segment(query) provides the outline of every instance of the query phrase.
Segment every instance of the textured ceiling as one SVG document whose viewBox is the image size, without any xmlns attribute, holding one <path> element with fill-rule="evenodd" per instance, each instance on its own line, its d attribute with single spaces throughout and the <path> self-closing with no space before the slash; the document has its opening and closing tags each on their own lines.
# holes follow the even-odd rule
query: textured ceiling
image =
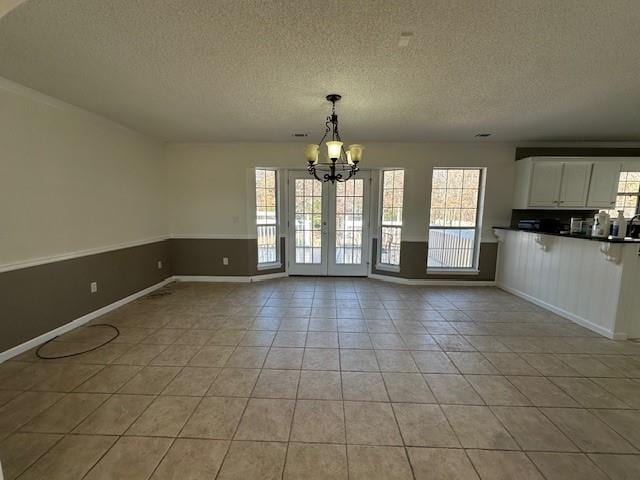
<svg viewBox="0 0 640 480">
<path fill-rule="evenodd" d="M 344 96 L 338 110 L 345 141 L 468 141 L 478 132 L 493 132 L 493 141 L 578 140 L 640 140 L 640 1 L 636 0 L 324 0 L 28 0 L 0 19 L 0 76 L 95 112 L 138 130 L 169 141 L 289 141 L 293 132 L 321 133 L 328 106 L 322 98 L 334 91 Z M 414 32 L 408 48 L 398 47 L 400 32 Z"/>
</svg>

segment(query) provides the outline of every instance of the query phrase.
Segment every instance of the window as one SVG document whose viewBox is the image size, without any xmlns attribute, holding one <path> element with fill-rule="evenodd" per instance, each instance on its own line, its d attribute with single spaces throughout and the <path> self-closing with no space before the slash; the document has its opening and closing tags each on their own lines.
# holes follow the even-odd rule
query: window
<svg viewBox="0 0 640 480">
<path fill-rule="evenodd" d="M 448 270 L 457 269 L 477 269 L 477 240 L 479 236 L 479 206 L 482 194 L 481 189 L 483 173 L 483 169 L 473 168 L 434 168 L 433 173 L 430 214 L 430 223 L 428 239 L 428 251 L 427 268 Z"/>
<path fill-rule="evenodd" d="M 379 259 L 380 265 L 399 266 L 400 262 L 401 237 L 403 205 L 404 181 L 404 170 L 384 170 L 382 173 L 382 197 L 381 220 L 380 251 L 380 255 Z"/>
<path fill-rule="evenodd" d="M 613 218 L 617 217 L 618 211 L 622 209 L 625 218 L 629 219 L 631 218 L 640 212 L 640 172 L 621 172 L 619 177 L 618 192 L 616 200 L 616 208 L 608 212 Z"/>
<path fill-rule="evenodd" d="M 269 169 L 255 169 L 256 193 L 256 218 L 257 232 L 258 266 L 266 265 L 278 262 L 279 250 L 278 245 L 277 192 L 276 171 Z"/>
</svg>

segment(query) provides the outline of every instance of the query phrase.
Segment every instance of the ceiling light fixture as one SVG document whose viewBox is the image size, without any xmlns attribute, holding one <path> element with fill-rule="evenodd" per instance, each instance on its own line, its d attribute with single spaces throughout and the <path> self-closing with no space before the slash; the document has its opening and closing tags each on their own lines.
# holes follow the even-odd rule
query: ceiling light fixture
<svg viewBox="0 0 640 480">
<path fill-rule="evenodd" d="M 326 119 L 326 127 L 324 135 L 318 144 L 310 144 L 306 146 L 305 153 L 308 164 L 307 169 L 310 175 L 322 182 L 345 182 L 353 176 L 359 171 L 358 165 L 361 160 L 364 147 L 359 144 L 353 144 L 349 146 L 348 151 L 344 149 L 343 144 L 338 127 L 338 116 L 335 111 L 335 104 L 341 99 L 341 95 L 335 94 L 329 94 L 326 98 L 332 105 L 332 112 Z M 327 151 L 327 159 L 323 161 L 319 161 L 320 146 L 330 134 L 331 139 L 326 141 Z"/>
</svg>

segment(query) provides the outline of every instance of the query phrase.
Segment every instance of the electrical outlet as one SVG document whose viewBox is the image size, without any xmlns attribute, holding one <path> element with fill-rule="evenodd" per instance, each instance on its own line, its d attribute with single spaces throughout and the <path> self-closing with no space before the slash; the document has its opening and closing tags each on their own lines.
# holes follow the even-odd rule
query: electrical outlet
<svg viewBox="0 0 640 480">
<path fill-rule="evenodd" d="M 91 282 L 90 285 L 90 289 L 91 293 L 97 293 L 98 289 L 98 283 L 96 282 Z"/>
<path fill-rule="evenodd" d="M 162 261 L 160 260 L 158 260 L 157 263 L 157 267 L 158 269 L 162 269 L 163 265 Z"/>
<path fill-rule="evenodd" d="M 223 257 L 222 261 L 223 265 L 228 266 L 229 264 L 229 258 L 227 257 Z"/>
</svg>

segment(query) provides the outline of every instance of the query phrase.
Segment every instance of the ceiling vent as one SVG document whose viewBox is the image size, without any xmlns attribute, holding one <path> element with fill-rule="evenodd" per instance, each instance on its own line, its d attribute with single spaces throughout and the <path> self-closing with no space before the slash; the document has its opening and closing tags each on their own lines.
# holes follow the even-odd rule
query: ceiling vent
<svg viewBox="0 0 640 480">
<path fill-rule="evenodd" d="M 479 133 L 475 135 L 475 138 L 484 138 L 489 137 L 493 134 L 489 133 Z"/>
<path fill-rule="evenodd" d="M 303 138 L 304 137 L 308 137 L 309 133 L 292 133 L 292 136 L 295 137 Z"/>
</svg>

